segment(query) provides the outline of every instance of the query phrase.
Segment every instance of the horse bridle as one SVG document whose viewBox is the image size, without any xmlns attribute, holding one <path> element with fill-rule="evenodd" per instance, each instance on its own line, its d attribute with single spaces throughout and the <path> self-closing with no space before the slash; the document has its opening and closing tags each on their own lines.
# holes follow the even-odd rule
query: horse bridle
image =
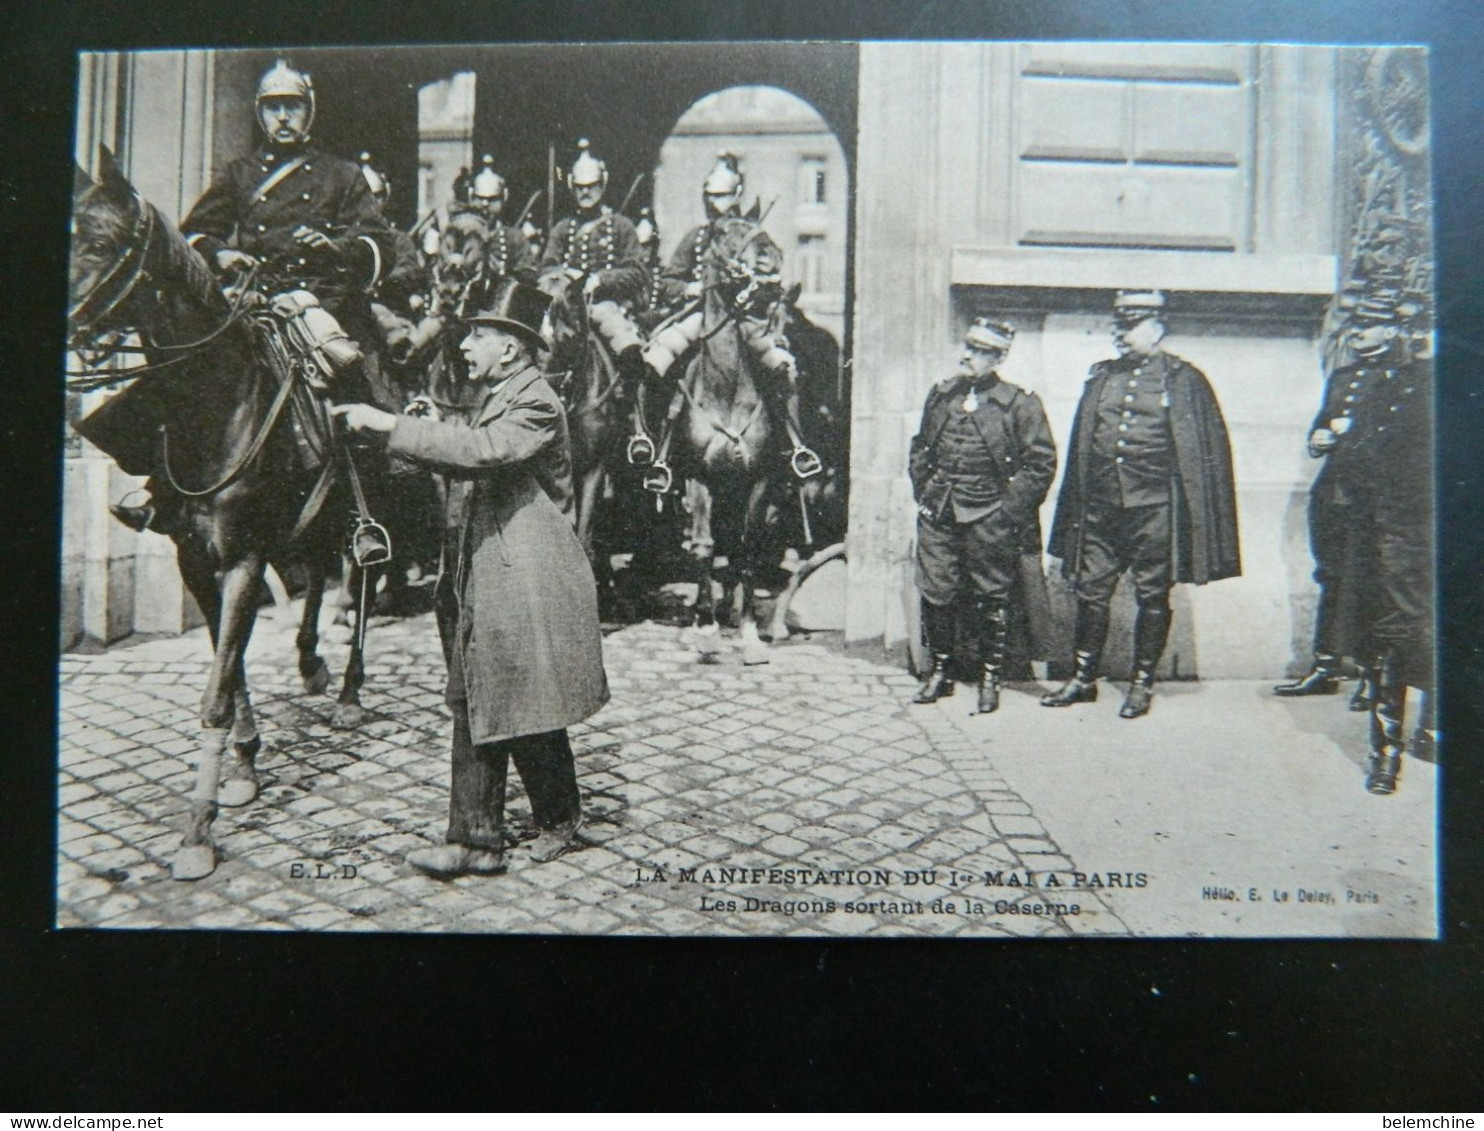
<svg viewBox="0 0 1484 1131">
<path fill-rule="evenodd" d="M 147 275 L 146 262 L 155 230 L 155 210 L 135 192 L 133 197 L 138 216 L 126 251 L 67 313 L 68 322 L 78 327 L 78 334 L 95 334 L 95 327 L 113 313 L 131 297 L 139 284 Z M 115 295 L 108 295 L 106 291 L 121 276 L 127 276 Z M 94 310 L 94 304 L 101 304 L 102 309 Z"/>
</svg>

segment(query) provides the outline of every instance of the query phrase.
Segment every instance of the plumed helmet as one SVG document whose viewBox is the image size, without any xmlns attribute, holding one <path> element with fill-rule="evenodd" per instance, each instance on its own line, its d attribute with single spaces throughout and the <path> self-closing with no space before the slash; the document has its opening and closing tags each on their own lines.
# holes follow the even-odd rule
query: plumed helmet
<svg viewBox="0 0 1484 1131">
<path fill-rule="evenodd" d="M 491 155 L 485 155 L 482 159 L 481 168 L 472 180 L 469 191 L 470 201 L 505 203 L 507 195 L 507 187 L 504 178 L 493 169 L 493 159 Z"/>
<path fill-rule="evenodd" d="M 607 164 L 590 153 L 590 142 L 586 139 L 581 139 L 578 144 L 579 152 L 572 165 L 567 177 L 568 189 L 578 186 L 598 184 L 606 186 L 608 178 Z"/>
<path fill-rule="evenodd" d="M 273 98 L 297 98 L 306 102 L 308 109 L 308 119 L 305 130 L 312 126 L 315 110 L 315 95 L 311 75 L 293 67 L 283 59 L 279 59 L 260 78 L 254 105 L 259 108 L 265 100 Z"/>
<path fill-rule="evenodd" d="M 703 185 L 703 193 L 715 195 L 728 195 L 740 192 L 744 186 L 745 178 L 739 169 L 737 156 L 723 149 L 718 155 L 716 164 L 707 177 Z"/>
</svg>

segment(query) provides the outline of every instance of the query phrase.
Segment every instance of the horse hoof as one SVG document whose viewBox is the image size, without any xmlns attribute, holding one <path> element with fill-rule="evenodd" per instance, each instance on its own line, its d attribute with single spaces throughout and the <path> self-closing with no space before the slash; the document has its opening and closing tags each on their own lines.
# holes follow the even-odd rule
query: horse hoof
<svg viewBox="0 0 1484 1131">
<path fill-rule="evenodd" d="M 258 784 L 255 778 L 234 777 L 226 779 L 221 785 L 218 795 L 218 804 L 224 807 L 237 808 L 248 805 L 257 798 L 259 790 Z"/>
<path fill-rule="evenodd" d="M 172 879 L 179 881 L 194 881 L 208 876 L 214 872 L 217 860 L 213 846 L 209 844 L 183 846 L 178 850 L 170 864 Z"/>
<path fill-rule="evenodd" d="M 313 696 L 327 693 L 331 683 L 331 673 L 324 660 L 320 659 L 317 668 L 310 674 L 303 677 L 304 694 Z"/>
<path fill-rule="evenodd" d="M 323 635 L 327 641 L 337 644 L 349 644 L 352 638 L 352 631 L 349 625 L 334 623 L 324 630 Z"/>
<path fill-rule="evenodd" d="M 744 645 L 742 652 L 742 661 L 744 665 L 751 666 L 768 664 L 771 660 L 766 646 L 761 644 Z"/>
<path fill-rule="evenodd" d="M 358 704 L 348 703 L 339 703 L 336 707 L 332 715 L 330 724 L 333 730 L 350 730 L 359 727 L 365 719 L 367 713 L 365 709 Z"/>
</svg>

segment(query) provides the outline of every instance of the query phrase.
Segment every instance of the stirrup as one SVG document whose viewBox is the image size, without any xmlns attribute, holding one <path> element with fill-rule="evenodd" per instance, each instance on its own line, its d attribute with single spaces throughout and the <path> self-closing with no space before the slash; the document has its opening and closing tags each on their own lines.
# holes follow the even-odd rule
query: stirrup
<svg viewBox="0 0 1484 1131">
<path fill-rule="evenodd" d="M 654 465 L 656 453 L 654 444 L 650 437 L 640 432 L 629 437 L 626 450 L 627 461 L 633 466 L 646 467 Z"/>
<path fill-rule="evenodd" d="M 823 466 L 820 457 L 813 451 L 801 443 L 795 447 L 790 456 L 790 466 L 794 475 L 801 479 L 807 479 L 821 473 Z"/>
<path fill-rule="evenodd" d="M 392 553 L 390 536 L 385 527 L 371 519 L 360 519 L 352 536 L 352 557 L 359 567 L 366 568 L 383 564 L 391 559 Z"/>
<path fill-rule="evenodd" d="M 673 482 L 673 473 L 671 469 L 666 463 L 659 462 L 652 465 L 642 481 L 643 488 L 658 495 L 663 495 L 670 492 Z"/>
</svg>

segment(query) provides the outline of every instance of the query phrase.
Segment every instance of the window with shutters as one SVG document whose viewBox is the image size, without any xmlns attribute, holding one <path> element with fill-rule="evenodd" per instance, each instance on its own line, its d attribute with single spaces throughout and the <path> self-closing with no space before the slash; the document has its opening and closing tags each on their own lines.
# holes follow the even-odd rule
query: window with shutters
<svg viewBox="0 0 1484 1131">
<path fill-rule="evenodd" d="M 1224 252 L 1249 250 L 1253 207 L 1251 178 L 1255 89 L 1253 48 L 1228 46 L 1036 44 L 1019 47 L 1015 113 L 1014 234 L 1022 246 L 1182 249 Z"/>
</svg>

